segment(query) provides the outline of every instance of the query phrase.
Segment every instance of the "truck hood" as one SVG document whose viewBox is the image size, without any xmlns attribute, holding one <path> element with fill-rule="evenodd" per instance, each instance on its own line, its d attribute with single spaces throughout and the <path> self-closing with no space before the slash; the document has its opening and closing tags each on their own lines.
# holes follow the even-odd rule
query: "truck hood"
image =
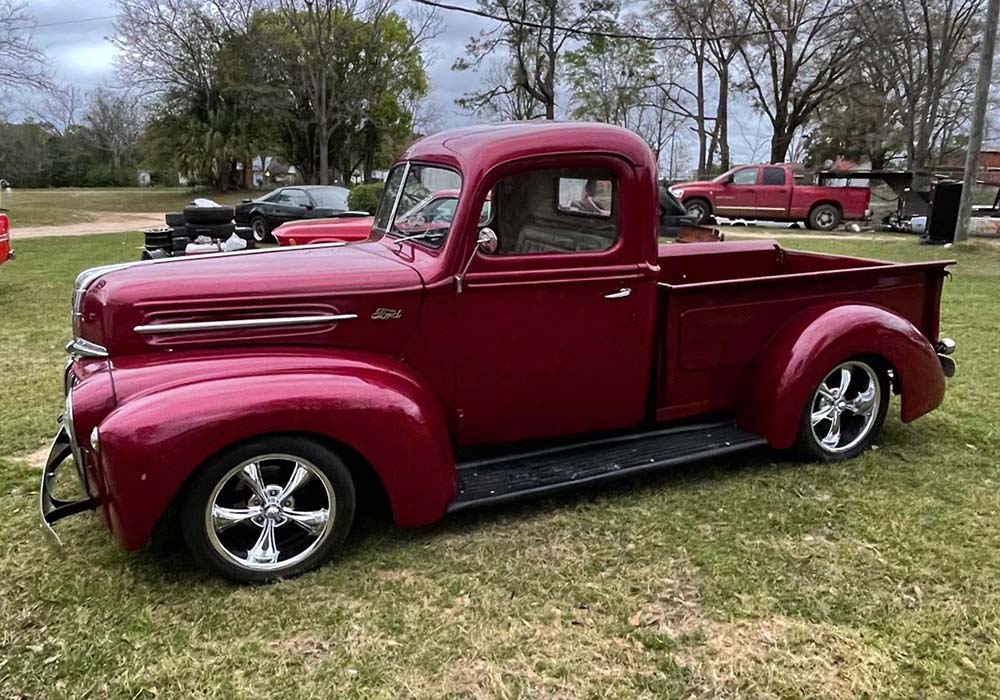
<svg viewBox="0 0 1000 700">
<path fill-rule="evenodd" d="M 351 347 L 380 352 L 400 352 L 418 317 L 424 287 L 417 271 L 402 261 L 386 255 L 377 242 L 351 245 L 314 246 L 130 264 L 88 271 L 78 278 L 74 304 L 74 330 L 77 337 L 103 347 L 110 356 L 155 351 L 266 344 Z"/>
<path fill-rule="evenodd" d="M 705 181 L 693 181 L 677 183 L 669 187 L 673 190 L 692 188 L 700 188 L 709 187 L 715 185 L 716 183 L 707 180 Z"/>
</svg>

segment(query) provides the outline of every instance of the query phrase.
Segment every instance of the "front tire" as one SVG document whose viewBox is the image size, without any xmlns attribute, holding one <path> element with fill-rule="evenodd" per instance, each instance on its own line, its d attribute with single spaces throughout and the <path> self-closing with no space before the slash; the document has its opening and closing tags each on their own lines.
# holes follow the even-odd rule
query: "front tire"
<svg viewBox="0 0 1000 700">
<path fill-rule="evenodd" d="M 265 218 L 259 215 L 251 218 L 250 225 L 255 242 L 260 243 L 266 243 L 273 240 L 269 227 Z"/>
<path fill-rule="evenodd" d="M 264 583 L 300 575 L 327 562 L 341 549 L 353 522 L 356 504 L 355 487 L 349 470 L 338 456 L 328 449 L 306 438 L 278 436 L 254 439 L 233 447 L 209 462 L 195 476 L 187 489 L 181 508 L 181 528 L 186 543 L 198 563 L 237 583 Z"/>
<path fill-rule="evenodd" d="M 688 214 L 694 221 L 695 225 L 703 225 L 708 222 L 712 215 L 711 210 L 711 206 L 705 199 L 695 198 L 683 203 Z"/>
<path fill-rule="evenodd" d="M 801 457 L 808 460 L 830 462 L 845 461 L 858 455 L 870 447 L 878 435 L 884 422 L 889 403 L 890 389 L 887 373 L 864 360 L 852 359 L 841 363 L 832 369 L 814 390 L 802 414 L 796 450 Z"/>
</svg>

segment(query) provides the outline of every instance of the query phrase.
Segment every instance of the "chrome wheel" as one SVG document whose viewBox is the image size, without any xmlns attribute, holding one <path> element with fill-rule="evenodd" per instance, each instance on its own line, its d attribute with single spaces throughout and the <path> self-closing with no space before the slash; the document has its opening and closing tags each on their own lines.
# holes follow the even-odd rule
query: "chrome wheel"
<svg viewBox="0 0 1000 700">
<path fill-rule="evenodd" d="M 835 220 L 835 216 L 832 211 L 825 209 L 818 213 L 816 219 L 819 226 L 825 229 L 833 227 Z"/>
<path fill-rule="evenodd" d="M 834 368 L 819 385 L 810 404 L 810 423 L 813 438 L 822 450 L 833 454 L 846 452 L 854 448 L 869 436 L 878 419 L 883 400 L 881 383 L 878 375 L 872 367 L 862 361 L 848 361 Z"/>
<path fill-rule="evenodd" d="M 266 454 L 242 462 L 227 472 L 212 490 L 205 513 L 205 527 L 211 547 L 225 559 L 246 570 L 257 572 L 272 572 L 291 567 L 313 554 L 329 536 L 336 517 L 336 497 L 330 481 L 322 470 L 303 458 L 287 454 Z"/>
</svg>

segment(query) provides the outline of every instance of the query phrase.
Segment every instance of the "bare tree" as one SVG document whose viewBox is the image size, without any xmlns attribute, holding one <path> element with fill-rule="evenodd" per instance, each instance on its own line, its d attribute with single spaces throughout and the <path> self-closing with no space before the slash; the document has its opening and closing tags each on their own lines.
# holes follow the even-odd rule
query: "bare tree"
<svg viewBox="0 0 1000 700">
<path fill-rule="evenodd" d="M 141 105 L 138 100 L 126 93 L 117 94 L 107 90 L 98 88 L 93 94 L 88 111 L 84 119 L 88 137 L 94 147 L 108 155 L 114 168 L 120 168 L 128 155 L 134 150 L 141 136 L 144 122 Z"/>
<path fill-rule="evenodd" d="M 30 12 L 27 0 L 0 0 L 0 88 L 31 88 L 44 89 L 50 85 L 50 73 L 48 69 L 44 52 L 35 46 L 33 39 L 36 21 Z"/>
<path fill-rule="evenodd" d="M 60 135 L 65 135 L 70 127 L 80 124 L 80 120 L 86 107 L 88 98 L 85 92 L 73 85 L 52 86 L 47 90 L 44 98 L 30 106 L 29 111 L 38 119 L 51 125 Z"/>
<path fill-rule="evenodd" d="M 469 70 L 477 67 L 488 57 L 506 53 L 510 58 L 511 81 L 489 85 L 483 90 L 467 93 L 460 104 L 474 108 L 488 103 L 498 97 L 513 95 L 520 100 L 519 90 L 543 106 L 546 120 L 556 119 L 557 80 L 561 60 L 569 42 L 578 36 L 578 31 L 597 28 L 608 21 L 613 4 L 607 0 L 585 0 L 581 3 L 570 0 L 480 0 L 480 9 L 501 20 L 497 27 L 471 38 L 465 46 L 469 58 L 456 60 L 454 70 Z"/>
<path fill-rule="evenodd" d="M 161 94 L 173 88 L 210 93 L 213 87 L 214 59 L 227 32 L 245 32 L 249 25 L 255 0 L 116 0 L 117 18 L 111 41 L 118 51 L 119 76 L 126 86 L 140 94 Z"/>
<path fill-rule="evenodd" d="M 468 93 L 455 101 L 458 106 L 478 116 L 506 121 L 533 120 L 544 116 L 545 109 L 543 103 L 539 101 L 517 82 L 514 77 L 516 70 L 509 61 L 497 58 L 485 63 L 481 71 L 482 82 L 489 87 L 477 92 Z"/>
<path fill-rule="evenodd" d="M 758 33 L 752 38 L 737 44 L 745 73 L 744 89 L 750 94 L 757 108 L 765 114 L 772 127 L 770 162 L 784 162 L 795 134 L 806 125 L 819 106 L 847 88 L 846 77 L 856 57 L 859 47 L 858 33 L 850 24 L 848 0 L 742 0 L 749 19 L 749 28 Z"/>
<path fill-rule="evenodd" d="M 972 57 L 977 49 L 983 0 L 889 0 L 889 5 L 876 11 L 862 3 L 858 7 L 860 33 L 864 36 L 863 55 L 865 64 L 880 83 L 889 88 L 905 132 L 908 164 L 911 168 L 924 168 L 930 165 L 933 158 L 954 145 L 956 135 L 966 124 L 974 82 L 974 67 Z"/>
</svg>

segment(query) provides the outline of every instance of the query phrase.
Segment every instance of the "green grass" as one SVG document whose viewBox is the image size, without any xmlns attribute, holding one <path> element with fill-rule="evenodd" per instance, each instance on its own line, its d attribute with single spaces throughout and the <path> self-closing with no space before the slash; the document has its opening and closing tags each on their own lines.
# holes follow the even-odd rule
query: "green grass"
<svg viewBox="0 0 1000 700">
<path fill-rule="evenodd" d="M 1000 382 L 1000 250 L 983 246 L 946 250 L 907 243 L 788 241 L 796 247 L 904 261 L 956 255 L 961 261 L 944 291 L 943 331 L 959 340 L 959 372 L 941 409 L 909 426 L 899 424 L 895 406 L 878 449 L 840 467 L 796 464 L 765 451 L 536 503 L 453 517 L 434 527 L 406 533 L 372 518 L 362 522 L 342 559 L 300 579 L 258 589 L 232 587 L 197 570 L 182 550 L 122 553 L 94 517 L 70 518 L 60 530 L 67 547 L 61 556 L 44 547 L 36 522 L 37 469 L 23 460 L 53 434 L 61 396 L 60 377 L 72 279 L 80 267 L 135 258 L 138 234 L 22 241 L 18 259 L 0 269 L 0 486 L 4 507 L 0 560 L 0 698 L 331 698 L 993 698 L 1000 694 Z"/>
<path fill-rule="evenodd" d="M 195 197 L 208 197 L 225 204 L 235 204 L 245 197 L 246 193 L 194 192 L 187 188 L 60 188 L 56 189 L 15 189 L 4 194 L 4 202 L 9 211 L 13 227 L 61 225 L 95 221 L 100 213 L 138 213 L 178 211 Z"/>
</svg>

